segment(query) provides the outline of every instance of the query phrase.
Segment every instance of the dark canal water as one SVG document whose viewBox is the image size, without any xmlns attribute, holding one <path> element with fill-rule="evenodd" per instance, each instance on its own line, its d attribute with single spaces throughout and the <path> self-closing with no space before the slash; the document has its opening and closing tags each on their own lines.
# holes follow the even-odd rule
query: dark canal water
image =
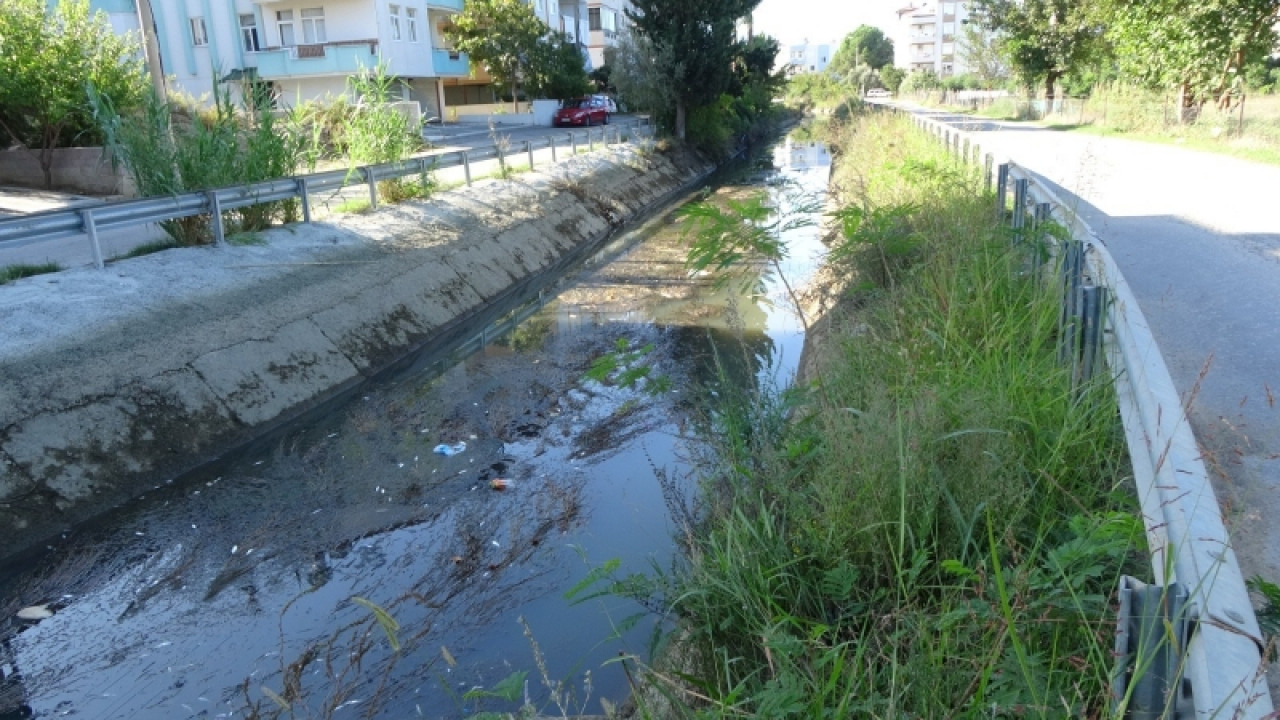
<svg viewBox="0 0 1280 720">
<path fill-rule="evenodd" d="M 620 623 L 644 608 L 614 597 L 571 606 L 563 594 L 595 567 L 616 558 L 623 573 L 670 565 L 676 529 L 667 503 L 692 493 L 689 458 L 698 450 L 690 422 L 710 382 L 713 349 L 736 383 L 787 384 L 802 350 L 803 334 L 784 293 L 771 282 L 765 304 L 685 272 L 681 223 L 666 215 L 621 238 L 564 279 L 510 333 L 498 328 L 448 358 L 425 361 L 199 472 L 176 480 L 68 537 L 40 558 L 0 570 L 0 718 L 376 718 L 459 718 L 484 710 L 515 710 L 517 704 L 463 697 L 471 687 L 490 687 L 519 670 L 530 672 L 521 693 L 546 714 L 598 713 L 627 696 L 623 672 L 608 661 L 622 651 L 643 654 L 656 617 L 619 633 Z M 781 198 L 798 187 L 816 197 L 825 190 L 829 160 L 822 147 L 788 140 L 777 145 L 718 191 L 731 194 L 763 189 Z M 802 283 L 822 249 L 814 227 L 789 236 L 788 279 Z M 53 615 L 38 621 L 18 620 L 18 612 L 45 603 Z M 559 697 L 558 705 L 543 679 L 538 657 Z M 462 450 L 448 457 L 434 451 L 442 443 Z"/>
</svg>

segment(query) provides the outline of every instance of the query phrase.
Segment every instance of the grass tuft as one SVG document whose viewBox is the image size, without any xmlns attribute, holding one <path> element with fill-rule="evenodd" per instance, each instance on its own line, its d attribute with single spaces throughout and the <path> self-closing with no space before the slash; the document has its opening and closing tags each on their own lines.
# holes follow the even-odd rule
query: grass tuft
<svg viewBox="0 0 1280 720">
<path fill-rule="evenodd" d="M 61 267 L 56 263 L 50 262 L 41 264 L 16 264 L 0 267 L 0 285 L 22 278 L 61 271 Z"/>
</svg>

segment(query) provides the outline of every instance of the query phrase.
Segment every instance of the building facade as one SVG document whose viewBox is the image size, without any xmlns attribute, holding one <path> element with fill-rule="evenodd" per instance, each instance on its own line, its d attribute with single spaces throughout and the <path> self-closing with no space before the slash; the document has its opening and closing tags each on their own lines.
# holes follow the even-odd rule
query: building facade
<svg viewBox="0 0 1280 720">
<path fill-rule="evenodd" d="M 441 29 L 450 16 L 461 10 L 463 0 L 91 0 L 92 7 L 105 11 L 118 32 L 136 32 L 140 27 L 138 2 L 149 2 L 155 25 L 158 51 L 171 87 L 197 98 L 212 96 L 216 84 L 225 84 L 237 99 L 253 92 L 287 105 L 344 93 L 350 76 L 383 63 L 397 81 L 396 90 L 402 100 L 416 101 L 426 117 L 440 117 L 444 103 L 442 78 L 469 76 L 468 58 L 449 50 Z"/>
<path fill-rule="evenodd" d="M 959 43 L 961 26 L 969 20 L 969 2 L 954 0 L 922 0 L 897 10 L 898 21 L 897 32 L 894 39 L 895 65 L 903 70 L 933 70 L 940 78 L 961 74 L 967 71 Z"/>
<path fill-rule="evenodd" d="M 821 72 L 826 70 L 834 53 L 836 46 L 830 43 L 811 43 L 806 40 L 804 43 L 790 46 L 787 52 L 788 73 L 792 75 L 800 73 Z"/>
</svg>

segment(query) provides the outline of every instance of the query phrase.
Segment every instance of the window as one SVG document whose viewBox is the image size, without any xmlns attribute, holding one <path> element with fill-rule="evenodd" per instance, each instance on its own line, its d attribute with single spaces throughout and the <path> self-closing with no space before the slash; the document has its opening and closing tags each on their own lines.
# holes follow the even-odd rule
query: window
<svg viewBox="0 0 1280 720">
<path fill-rule="evenodd" d="M 409 42 L 418 42 L 417 19 L 417 10 L 413 8 L 406 8 L 405 13 L 407 36 Z"/>
<path fill-rule="evenodd" d="M 209 40 L 206 25 L 203 17 L 193 17 L 189 19 L 193 46 L 198 47 L 203 47 L 208 45 Z"/>
<path fill-rule="evenodd" d="M 601 9 L 597 7 L 595 8 L 588 8 L 589 31 L 598 31 L 602 30 Z"/>
<path fill-rule="evenodd" d="M 247 52 L 257 52 L 261 49 L 256 17 L 254 14 L 239 14 L 239 23 L 241 31 L 243 49 Z"/>
<path fill-rule="evenodd" d="M 398 41 L 402 39 L 401 26 L 401 16 L 400 18 L 401 6 L 394 4 L 389 5 L 390 13 L 391 36 L 393 40 Z"/>
<path fill-rule="evenodd" d="M 300 10 L 304 42 L 308 44 L 323 43 L 327 40 L 325 29 L 323 8 L 304 8 Z"/>
<path fill-rule="evenodd" d="M 294 27 L 294 14 L 292 10 L 276 11 L 277 24 L 280 36 L 280 42 L 281 46 L 289 47 L 297 45 Z"/>
</svg>

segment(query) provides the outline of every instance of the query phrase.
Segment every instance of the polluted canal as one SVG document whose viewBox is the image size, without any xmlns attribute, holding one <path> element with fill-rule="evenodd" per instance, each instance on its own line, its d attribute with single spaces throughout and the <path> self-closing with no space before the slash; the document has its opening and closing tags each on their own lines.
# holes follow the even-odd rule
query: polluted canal
<svg viewBox="0 0 1280 720">
<path fill-rule="evenodd" d="M 668 507 L 691 495 L 699 401 L 716 382 L 715 357 L 731 383 L 781 385 L 790 382 L 803 345 L 802 326 L 777 278 L 769 278 L 764 301 L 685 270 L 687 247 L 680 220 L 667 214 L 613 242 L 511 319 L 443 358 L 428 358 L 189 476 L 178 478 L 70 535 L 53 550 L 0 570 L 0 719 L 61 717 L 150 719 L 248 717 L 453 718 L 517 709 L 526 699 L 544 715 L 600 714 L 628 696 L 623 670 L 607 661 L 624 651 L 644 656 L 656 616 L 634 624 L 625 619 L 645 610 L 632 601 L 607 596 L 573 605 L 564 595 L 594 568 L 616 558 L 623 573 L 671 565 L 678 523 Z M 799 188 L 813 201 L 825 191 L 830 161 L 821 145 L 789 140 L 776 144 L 717 191 L 726 196 L 764 190 L 784 204 Z M 816 226 L 788 232 L 787 280 L 803 283 L 823 250 Z M 510 689 L 515 702 L 470 692 L 473 688 Z"/>
</svg>

